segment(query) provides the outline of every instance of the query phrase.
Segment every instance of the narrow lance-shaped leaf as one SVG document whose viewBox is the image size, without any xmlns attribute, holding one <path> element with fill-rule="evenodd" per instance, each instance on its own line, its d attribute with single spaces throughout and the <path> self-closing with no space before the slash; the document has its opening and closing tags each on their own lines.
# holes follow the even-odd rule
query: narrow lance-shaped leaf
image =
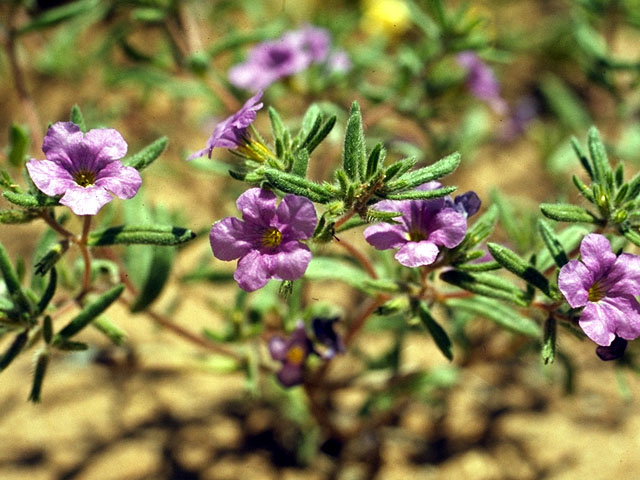
<svg viewBox="0 0 640 480">
<path fill-rule="evenodd" d="M 572 175 L 572 180 L 574 184 L 581 194 L 589 201 L 593 203 L 595 202 L 595 198 L 592 190 L 583 182 L 576 175 Z"/>
<path fill-rule="evenodd" d="M 587 172 L 591 180 L 594 180 L 593 168 L 590 161 L 579 142 L 575 137 L 571 137 L 571 145 L 576 155 L 579 159 L 583 167 Z"/>
<path fill-rule="evenodd" d="M 155 301 L 162 291 L 169 277 L 175 254 L 174 249 L 155 246 L 153 249 L 153 255 L 146 278 L 135 301 L 131 305 L 130 309 L 133 313 L 142 311 Z"/>
<path fill-rule="evenodd" d="M 5 199 L 14 204 L 26 208 L 45 208 L 59 205 L 58 198 L 44 196 L 40 197 L 26 193 L 18 193 L 10 191 L 4 191 L 3 195 Z"/>
<path fill-rule="evenodd" d="M 29 137 L 28 130 L 24 127 L 15 123 L 13 123 L 10 128 L 9 137 L 8 159 L 10 164 L 15 167 L 19 167 L 23 165 L 29 146 Z"/>
<path fill-rule="evenodd" d="M 306 148 L 301 148 L 294 153 L 293 158 L 293 163 L 291 173 L 302 178 L 306 177 L 307 170 L 309 161 L 309 154 Z"/>
<path fill-rule="evenodd" d="M 44 312 L 54 295 L 56 290 L 57 284 L 57 272 L 55 268 L 50 269 L 50 276 L 49 281 L 43 294 L 38 303 L 37 308 L 37 312 L 40 313 Z"/>
<path fill-rule="evenodd" d="M 40 215 L 39 211 L 32 209 L 23 210 L 19 209 L 10 209 L 4 210 L 0 210 L 0 223 L 5 224 L 19 224 L 28 223 L 39 217 Z"/>
<path fill-rule="evenodd" d="M 82 113 L 79 106 L 76 104 L 74 104 L 71 110 L 70 115 L 70 121 L 77 125 L 83 133 L 87 133 L 87 127 Z"/>
<path fill-rule="evenodd" d="M 41 400 L 42 386 L 49 362 L 49 354 L 48 350 L 42 350 L 37 355 L 34 369 L 32 387 L 28 399 L 34 403 L 39 403 Z"/>
<path fill-rule="evenodd" d="M 123 284 L 119 284 L 101 295 L 96 299 L 84 307 L 81 312 L 68 323 L 54 338 L 53 342 L 56 346 L 62 344 L 85 327 L 108 308 L 111 304 L 117 300 L 124 290 L 125 286 Z"/>
<path fill-rule="evenodd" d="M 450 186 L 432 190 L 417 190 L 398 193 L 384 194 L 384 199 L 395 200 L 424 200 L 442 197 L 454 192 L 458 187 Z"/>
<path fill-rule="evenodd" d="M 506 269 L 523 279 L 528 283 L 536 287 L 552 299 L 558 299 L 558 293 L 556 289 L 551 287 L 550 283 L 543 274 L 521 258 L 514 252 L 506 247 L 495 243 L 488 243 L 487 246 L 494 259 Z"/>
<path fill-rule="evenodd" d="M 420 302 L 418 313 L 421 321 L 430 333 L 436 344 L 445 357 L 451 361 L 453 358 L 452 343 L 447 333 L 437 322 L 433 317 L 424 302 Z"/>
<path fill-rule="evenodd" d="M 520 314 L 506 305 L 496 300 L 483 297 L 475 297 L 472 299 L 451 299 L 446 301 L 446 305 L 453 309 L 461 309 L 489 319 L 501 327 L 530 337 L 539 338 L 542 332 L 540 326 L 531 319 Z"/>
<path fill-rule="evenodd" d="M 5 352 L 0 359 L 0 372 L 4 370 L 17 356 L 21 352 L 23 348 L 26 344 L 28 339 L 28 331 L 25 330 L 16 335 L 16 336 L 11 344 Z"/>
<path fill-rule="evenodd" d="M 275 139 L 281 140 L 284 133 L 287 129 L 277 111 L 271 106 L 269 106 L 268 111 L 269 116 L 272 128 L 273 135 Z"/>
<path fill-rule="evenodd" d="M 606 175 L 611 172 L 611 167 L 603 144 L 598 131 L 595 127 L 590 127 L 588 134 L 588 145 L 590 154 L 594 168 L 594 181 L 598 182 L 601 186 L 607 188 L 607 192 L 610 193 L 609 184 L 606 178 Z"/>
<path fill-rule="evenodd" d="M 477 273 L 473 274 L 457 270 L 448 270 L 440 273 L 440 278 L 446 282 L 450 283 L 470 292 L 489 297 L 496 298 L 508 301 L 520 306 L 527 306 L 527 301 L 526 296 L 524 292 L 504 278 L 494 275 L 486 273 Z"/>
<path fill-rule="evenodd" d="M 106 317 L 106 316 L 102 315 L 96 318 L 91 325 L 101 332 L 111 341 L 116 345 L 120 346 L 124 344 L 127 336 L 126 332 L 117 325 L 111 321 Z"/>
<path fill-rule="evenodd" d="M 121 226 L 111 227 L 104 230 L 94 231 L 89 234 L 88 243 L 89 246 L 100 246 L 120 244 L 133 244 L 166 245 L 164 246 L 177 245 L 189 241 L 195 237 L 195 233 L 188 229 L 180 227 L 171 226 L 155 225 L 148 226 Z"/>
<path fill-rule="evenodd" d="M 540 205 L 541 212 L 548 218 L 558 221 L 573 222 L 600 223 L 600 220 L 593 214 L 587 210 L 577 205 L 558 203 L 552 204 L 548 203 L 544 203 Z"/>
<path fill-rule="evenodd" d="M 163 153 L 168 144 L 168 138 L 164 135 L 145 147 L 133 156 L 124 159 L 123 162 L 125 165 L 130 166 L 140 171 L 147 167 Z"/>
<path fill-rule="evenodd" d="M 351 107 L 350 116 L 347 124 L 345 138 L 343 156 L 343 168 L 351 180 L 358 181 L 364 178 L 366 166 L 366 155 L 365 142 L 360 109 L 358 103 L 354 102 Z"/>
<path fill-rule="evenodd" d="M 301 146 L 307 149 L 309 153 L 313 152 L 318 145 L 327 137 L 335 125 L 337 119 L 336 115 L 332 115 L 321 127 L 314 136 L 307 137 Z"/>
<path fill-rule="evenodd" d="M 623 225 L 621 228 L 622 233 L 624 237 L 636 246 L 640 247 L 640 233 L 638 233 L 637 229 L 638 228 L 634 229 L 627 225 Z"/>
<path fill-rule="evenodd" d="M 453 172 L 460 164 L 461 158 L 459 153 L 455 152 L 431 165 L 406 173 L 396 180 L 391 181 L 386 184 L 386 190 L 390 192 L 396 192 L 415 188 L 426 183 L 443 177 Z"/>
<path fill-rule="evenodd" d="M 554 362 L 556 351 L 556 335 L 557 327 L 556 320 L 553 316 L 549 316 L 545 322 L 542 348 L 541 353 L 544 364 L 549 364 Z"/>
<path fill-rule="evenodd" d="M 558 267 L 564 266 L 569 260 L 565 251 L 560 241 L 556 235 L 552 227 L 544 219 L 538 219 L 538 230 L 546 246 Z"/>
<path fill-rule="evenodd" d="M 399 177 L 411 169 L 417 162 L 417 158 L 413 157 L 409 157 L 398 161 L 388 166 L 385 170 L 385 175 L 384 179 L 388 182 L 395 177 Z"/>
<path fill-rule="evenodd" d="M 331 195 L 324 187 L 314 182 L 295 175 L 279 171 L 275 169 L 267 168 L 265 171 L 265 175 L 268 181 L 275 187 L 285 192 L 307 197 L 314 202 L 325 203 L 332 200 Z"/>
<path fill-rule="evenodd" d="M 6 250 L 2 244 L 0 244 L 0 271 L 4 279 L 5 284 L 10 295 L 16 301 L 23 311 L 31 312 L 31 306 L 21 286 L 17 273 L 12 264 L 9 258 Z"/>
<path fill-rule="evenodd" d="M 382 145 L 382 143 L 378 143 L 371 152 L 368 159 L 367 163 L 366 172 L 366 179 L 369 179 L 378 172 L 381 166 L 384 162 L 386 152 Z"/>
<path fill-rule="evenodd" d="M 100 5 L 100 0 L 79 0 L 47 10 L 34 18 L 19 29 L 16 34 L 21 35 L 31 31 L 43 29 L 57 24 L 75 17 L 89 11 L 93 10 Z"/>
<path fill-rule="evenodd" d="M 476 246 L 492 233 L 498 217 L 498 207 L 495 205 L 491 205 L 487 211 L 479 217 L 467 231 L 465 237 L 459 246 L 454 249 L 452 253 L 454 255 L 458 252 L 467 250 Z"/>
</svg>

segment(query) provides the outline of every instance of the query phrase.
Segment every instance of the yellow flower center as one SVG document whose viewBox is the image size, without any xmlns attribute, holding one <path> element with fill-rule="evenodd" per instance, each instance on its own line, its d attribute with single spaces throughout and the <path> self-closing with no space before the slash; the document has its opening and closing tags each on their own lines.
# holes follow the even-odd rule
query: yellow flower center
<svg viewBox="0 0 640 480">
<path fill-rule="evenodd" d="M 94 172 L 87 170 L 79 170 L 73 174 L 73 178 L 76 183 L 77 184 L 83 187 L 86 187 L 95 184 L 95 176 Z"/>
<path fill-rule="evenodd" d="M 606 296 L 606 292 L 600 283 L 601 282 L 595 282 L 588 292 L 588 301 L 593 302 L 597 302 Z"/>
<path fill-rule="evenodd" d="M 408 232 L 408 236 L 409 240 L 414 242 L 418 242 L 422 241 L 426 239 L 426 234 L 419 230 L 413 229 Z"/>
<path fill-rule="evenodd" d="M 266 247 L 276 247 L 281 244 L 282 238 L 282 234 L 276 227 L 271 227 L 263 233 L 262 240 L 262 244 Z"/>
<path fill-rule="evenodd" d="M 286 358 L 288 362 L 294 365 L 300 365 L 303 361 L 305 357 L 305 353 L 302 347 L 298 346 L 293 346 L 287 351 Z"/>
</svg>

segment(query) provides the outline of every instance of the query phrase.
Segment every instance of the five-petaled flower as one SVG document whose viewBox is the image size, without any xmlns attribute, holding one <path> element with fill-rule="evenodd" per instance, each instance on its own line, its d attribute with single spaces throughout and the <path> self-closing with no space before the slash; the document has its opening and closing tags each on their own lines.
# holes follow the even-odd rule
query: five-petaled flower
<svg viewBox="0 0 640 480">
<path fill-rule="evenodd" d="M 398 223 L 381 223 L 365 228 L 364 235 L 367 242 L 379 250 L 398 249 L 395 255 L 397 261 L 406 267 L 415 267 L 432 264 L 436 259 L 441 247 L 452 248 L 460 244 L 465 237 L 467 226 L 467 216 L 476 212 L 480 205 L 480 200 L 474 192 L 468 192 L 452 200 L 448 198 L 438 198 L 426 200 L 415 200 L 399 201 L 387 200 L 376 203 L 375 208 L 380 211 L 401 212 L 401 216 L 395 219 Z M 427 190 L 439 188 L 440 184 L 436 182 L 429 182 L 418 189 Z"/>
<path fill-rule="evenodd" d="M 612 251 L 608 239 L 601 234 L 589 234 L 583 238 L 580 248 L 581 260 L 571 260 L 561 268 L 558 280 L 558 286 L 569 304 L 573 308 L 584 307 L 579 317 L 579 326 L 592 341 L 601 346 L 610 346 L 617 336 L 627 340 L 632 340 L 640 336 L 640 305 L 635 297 L 640 294 L 640 257 L 626 253 L 616 256 Z"/>
<path fill-rule="evenodd" d="M 290 387 L 302 383 L 304 365 L 307 358 L 314 350 L 311 342 L 306 333 L 304 323 L 300 321 L 288 339 L 282 337 L 277 335 L 271 338 L 268 345 L 269 351 L 273 359 L 282 362 L 282 368 L 277 372 L 277 377 L 283 386 Z"/>
<path fill-rule="evenodd" d="M 242 220 L 232 217 L 225 218 L 213 225 L 210 234 L 210 241 L 214 256 L 218 259 L 228 261 L 239 258 L 234 276 L 240 287 L 247 291 L 253 291 L 262 287 L 272 278 L 279 280 L 295 280 L 303 275 L 311 259 L 311 251 L 300 240 L 308 239 L 313 235 L 317 220 L 316 213 L 312 202 L 306 198 L 288 193 L 277 206 L 276 195 L 271 191 L 260 188 L 252 188 L 243 193 L 237 200 L 237 207 L 242 213 Z"/>
<path fill-rule="evenodd" d="M 135 196 L 141 184 L 141 177 L 135 168 L 123 165 L 120 159 L 127 153 L 127 144 L 119 132 L 113 129 L 93 129 L 84 134 L 78 126 L 71 122 L 57 122 L 49 128 L 43 142 L 42 148 L 47 160 L 31 159 L 26 165 L 29 174 L 35 185 L 45 194 L 51 196 L 62 195 L 60 203 L 67 206 L 77 215 L 94 215 L 115 196 L 126 200 Z"/>
<path fill-rule="evenodd" d="M 260 91 L 252 97 L 248 99 L 242 107 L 238 111 L 221 122 L 216 126 L 208 140 L 205 148 L 189 156 L 186 160 L 192 160 L 207 154 L 210 159 L 212 150 L 217 147 L 223 148 L 234 149 L 243 145 L 248 141 L 246 131 L 256 117 L 256 112 L 262 108 L 263 104 L 260 100 L 264 92 Z"/>
</svg>

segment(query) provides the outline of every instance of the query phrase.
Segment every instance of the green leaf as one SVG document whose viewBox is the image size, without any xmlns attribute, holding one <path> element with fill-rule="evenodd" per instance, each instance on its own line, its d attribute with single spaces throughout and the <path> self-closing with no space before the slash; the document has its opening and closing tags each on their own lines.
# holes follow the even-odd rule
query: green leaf
<svg viewBox="0 0 640 480">
<path fill-rule="evenodd" d="M 579 159 L 581 164 L 588 174 L 591 180 L 595 179 L 594 178 L 593 168 L 590 161 L 579 142 L 575 137 L 571 137 L 571 145 L 576 155 Z"/>
<path fill-rule="evenodd" d="M 409 157 L 398 161 L 392 164 L 385 169 L 385 178 L 386 183 L 395 177 L 404 175 L 408 171 L 417 163 L 417 157 Z"/>
<path fill-rule="evenodd" d="M 5 199 L 14 204 L 26 208 L 45 208 L 55 206 L 59 206 L 58 197 L 50 197 L 42 196 L 40 197 L 26 193 L 18 193 L 10 191 L 4 191 L 3 195 Z"/>
<path fill-rule="evenodd" d="M 57 272 L 55 268 L 52 268 L 50 271 L 49 281 L 45 290 L 37 305 L 37 313 L 43 313 L 49 304 L 55 293 L 57 285 Z"/>
<path fill-rule="evenodd" d="M 320 128 L 315 134 L 314 136 L 309 136 L 302 142 L 301 147 L 306 148 L 309 153 L 313 152 L 318 145 L 327 137 L 335 125 L 337 120 L 336 115 L 332 115 Z"/>
<path fill-rule="evenodd" d="M 5 224 L 19 224 L 28 223 L 32 221 L 40 216 L 39 211 L 31 209 L 24 210 L 8 209 L 2 209 L 0 212 L 0 223 Z"/>
<path fill-rule="evenodd" d="M 28 331 L 25 330 L 16 335 L 12 343 L 5 352 L 0 359 L 0 372 L 4 370 L 17 356 L 22 350 L 26 344 L 28 339 Z"/>
<path fill-rule="evenodd" d="M 589 116 L 582 105 L 580 100 L 576 94 L 565 84 L 563 80 L 556 76 L 551 74 L 547 74 L 541 79 L 539 84 L 543 94 L 550 108 L 557 116 L 560 121 L 568 128 L 574 131 L 578 131 L 582 130 L 591 123 Z"/>
<path fill-rule="evenodd" d="M 347 262 L 333 258 L 314 256 L 309 264 L 304 276 L 306 279 L 319 281 L 328 280 L 333 281 L 337 280 L 363 291 L 367 291 L 367 283 L 371 278 L 361 269 Z"/>
<path fill-rule="evenodd" d="M 473 263 L 469 263 L 455 264 L 456 268 L 463 271 L 468 272 L 482 272 L 496 270 L 501 268 L 501 266 L 498 262 L 492 261 L 487 261 L 485 262 Z"/>
<path fill-rule="evenodd" d="M 10 128 L 9 135 L 9 141 L 8 158 L 11 165 L 15 167 L 19 167 L 23 165 L 28 151 L 30 140 L 28 131 L 25 127 L 13 122 Z"/>
<path fill-rule="evenodd" d="M 100 0 L 79 0 L 70 3 L 49 9 L 37 16 L 16 31 L 19 36 L 31 31 L 40 30 L 50 27 L 78 16 L 91 11 L 100 6 Z"/>
<path fill-rule="evenodd" d="M 556 351 L 556 337 L 557 327 L 556 320 L 553 316 L 549 316 L 545 322 L 542 347 L 541 353 L 544 364 L 549 364 L 554 362 Z"/>
<path fill-rule="evenodd" d="M 332 200 L 331 193 L 324 187 L 314 182 L 298 176 L 270 168 L 265 168 L 265 175 L 268 181 L 275 187 L 287 193 L 291 193 L 309 198 L 312 201 L 320 203 L 326 203 Z"/>
<path fill-rule="evenodd" d="M 551 286 L 549 282 L 543 274 L 534 268 L 535 267 L 522 259 L 516 253 L 504 246 L 489 242 L 487 246 L 493 258 L 505 268 L 530 284 L 538 288 L 549 297 L 553 299 L 558 299 L 559 295 L 557 289 Z"/>
<path fill-rule="evenodd" d="M 447 333 L 437 322 L 433 317 L 424 302 L 420 302 L 418 312 L 420 319 L 431 335 L 439 349 L 448 360 L 452 361 L 453 359 L 452 343 Z"/>
<path fill-rule="evenodd" d="M 106 316 L 102 315 L 96 318 L 92 323 L 93 328 L 94 327 L 102 333 L 112 342 L 116 345 L 121 346 L 125 343 L 127 336 L 126 332 L 117 325 L 110 320 Z"/>
<path fill-rule="evenodd" d="M 83 133 L 87 133 L 87 127 L 82 113 L 79 106 L 76 104 L 74 104 L 71 110 L 70 117 L 70 121 L 77 125 Z"/>
<path fill-rule="evenodd" d="M 595 198 L 591 189 L 575 175 L 573 175 L 572 180 L 574 184 L 581 194 L 585 198 L 592 203 L 595 203 Z"/>
<path fill-rule="evenodd" d="M 175 249 L 157 246 L 152 247 L 152 257 L 146 277 L 137 297 L 130 307 L 131 312 L 140 312 L 147 308 L 151 303 L 155 301 L 162 291 L 169 277 L 175 256 Z"/>
<path fill-rule="evenodd" d="M 389 182 L 385 185 L 385 190 L 389 192 L 397 192 L 412 189 L 431 181 L 441 178 L 453 172 L 460 164 L 461 158 L 459 153 L 455 152 L 433 164 L 404 174 L 397 179 Z"/>
<path fill-rule="evenodd" d="M 122 225 L 89 233 L 88 246 L 100 246 L 120 244 L 128 245 L 133 244 L 163 245 L 165 246 L 176 245 L 187 242 L 195 237 L 195 233 L 188 229 L 179 227 L 161 225 L 127 226 Z"/>
<path fill-rule="evenodd" d="M 101 314 L 113 303 L 118 299 L 123 292 L 125 287 L 123 284 L 119 284 L 102 294 L 96 299 L 86 305 L 79 314 L 72 319 L 53 339 L 53 344 L 57 346 L 64 343 L 84 328 L 97 317 Z"/>
<path fill-rule="evenodd" d="M 440 274 L 440 278 L 444 281 L 476 294 L 508 301 L 520 306 L 526 306 L 528 303 L 525 293 L 506 279 L 489 273 L 470 273 L 454 269 L 445 271 Z"/>
<path fill-rule="evenodd" d="M 553 258 L 557 266 L 561 268 L 563 266 L 569 261 L 567 254 L 563 247 L 561 242 L 556 235 L 552 227 L 543 219 L 538 219 L 538 230 L 549 252 Z"/>
<path fill-rule="evenodd" d="M 24 312 L 31 312 L 31 305 L 26 295 L 21 286 L 18 275 L 9 258 L 6 250 L 2 244 L 0 244 L 0 271 L 2 274 L 7 290 L 13 299 L 20 307 Z"/>
<path fill-rule="evenodd" d="M 547 217 L 556 221 L 573 222 L 584 222 L 597 224 L 601 222 L 595 215 L 582 207 L 570 204 L 560 203 L 551 204 L 549 203 L 541 203 L 540 208 L 541 212 Z"/>
<path fill-rule="evenodd" d="M 272 128 L 273 135 L 275 139 L 279 139 L 281 140 L 283 136 L 285 131 L 288 131 L 281 118 L 277 111 L 271 106 L 268 107 L 268 112 Z"/>
<path fill-rule="evenodd" d="M 168 138 L 164 135 L 145 147 L 133 156 L 124 159 L 123 162 L 125 165 L 130 166 L 140 171 L 147 167 L 161 155 L 168 145 Z"/>
<path fill-rule="evenodd" d="M 589 233 L 589 229 L 582 225 L 576 224 L 572 224 L 555 235 L 556 237 L 565 252 L 571 252 L 578 247 L 584 236 Z M 536 265 L 540 271 L 545 271 L 553 265 L 556 262 L 546 246 L 537 252 L 536 256 L 537 260 Z"/>
<path fill-rule="evenodd" d="M 622 226 L 621 230 L 625 238 L 635 245 L 639 247 L 640 247 L 640 233 L 638 233 L 637 229 L 633 229 L 627 225 L 623 225 L 625 226 Z"/>
<path fill-rule="evenodd" d="M 494 230 L 496 221 L 498 217 L 499 210 L 497 205 L 491 205 L 484 214 L 481 215 L 468 230 L 461 244 L 453 250 L 452 254 L 473 248 L 489 236 Z"/>
<path fill-rule="evenodd" d="M 42 385 L 45 376 L 49 361 L 49 354 L 48 350 L 41 350 L 36 357 L 35 365 L 34 369 L 32 387 L 28 399 L 33 403 L 39 403 L 41 400 Z"/>
<path fill-rule="evenodd" d="M 609 162 L 604 144 L 603 144 L 598 131 L 595 127 L 591 127 L 588 132 L 588 146 L 594 169 L 594 181 L 597 182 L 606 189 L 607 193 L 610 193 L 610 185 L 606 178 L 607 174 L 611 173 L 611 166 Z"/>
<path fill-rule="evenodd" d="M 365 177 L 368 179 L 372 178 L 380 169 L 384 162 L 386 156 L 386 152 L 383 147 L 382 143 L 378 143 L 371 152 L 367 162 L 366 173 Z"/>
<path fill-rule="evenodd" d="M 396 193 L 384 194 L 383 198 L 391 200 L 424 200 L 443 197 L 455 191 L 457 187 L 450 186 L 432 190 L 419 190 Z"/>
<path fill-rule="evenodd" d="M 306 177 L 307 170 L 310 157 L 309 158 L 309 153 L 305 148 L 301 148 L 294 153 L 294 159 L 291 171 L 291 173 L 302 178 Z"/>
<path fill-rule="evenodd" d="M 350 179 L 357 182 L 364 179 L 366 167 L 366 149 L 360 109 L 357 102 L 353 102 L 347 124 L 345 138 L 343 156 L 343 167 Z"/>
<path fill-rule="evenodd" d="M 511 308 L 496 300 L 483 297 L 475 297 L 472 299 L 450 299 L 446 301 L 446 305 L 453 309 L 461 309 L 488 319 L 492 321 L 501 327 L 517 333 L 536 338 L 540 337 L 542 333 L 540 326 L 531 319 L 520 314 Z"/>
</svg>

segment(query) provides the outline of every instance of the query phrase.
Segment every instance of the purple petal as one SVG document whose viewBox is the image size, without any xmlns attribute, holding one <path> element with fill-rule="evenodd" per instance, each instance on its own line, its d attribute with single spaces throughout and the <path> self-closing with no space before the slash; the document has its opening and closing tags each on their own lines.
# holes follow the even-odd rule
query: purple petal
<svg viewBox="0 0 640 480">
<path fill-rule="evenodd" d="M 243 257 L 239 259 L 236 270 L 234 274 L 234 278 L 242 289 L 246 291 L 253 291 L 263 287 L 270 279 L 269 265 L 265 262 L 262 254 L 256 250 L 252 250 Z"/>
<path fill-rule="evenodd" d="M 277 207 L 276 216 L 279 224 L 285 227 L 280 231 L 289 239 L 306 239 L 311 237 L 314 233 L 317 221 L 317 217 L 313 203 L 306 198 L 288 193 Z"/>
<path fill-rule="evenodd" d="M 37 160 L 33 159 L 25 164 L 29 174 L 36 187 L 48 196 L 54 196 L 64 194 L 70 188 L 77 186 L 70 173 L 58 163 L 48 160 Z"/>
<path fill-rule="evenodd" d="M 278 280 L 294 280 L 300 278 L 305 272 L 312 257 L 311 252 L 307 246 L 295 241 L 280 245 L 279 251 L 273 255 L 264 255 L 264 261 L 268 263 L 270 276 Z"/>
<path fill-rule="evenodd" d="M 228 73 L 228 79 L 231 84 L 237 88 L 253 91 L 263 90 L 276 81 L 278 77 L 269 72 L 265 72 L 260 64 L 249 61 L 235 65 L 231 67 Z"/>
<path fill-rule="evenodd" d="M 439 252 L 438 247 L 433 243 L 427 240 L 419 242 L 408 242 L 398 250 L 394 256 L 395 259 L 401 264 L 408 267 L 416 267 L 424 265 L 428 265 L 434 262 Z"/>
<path fill-rule="evenodd" d="M 274 360 L 283 361 L 286 359 L 287 352 L 289 347 L 287 340 L 280 336 L 274 336 L 269 340 L 268 347 L 271 356 Z"/>
<path fill-rule="evenodd" d="M 284 363 L 281 369 L 277 374 L 277 377 L 281 384 L 286 387 L 290 387 L 301 384 L 303 375 L 302 365 L 296 365 L 288 363 Z"/>
<path fill-rule="evenodd" d="M 611 250 L 611 246 L 607 238 L 599 234 L 588 234 L 583 239 L 580 246 L 581 260 L 593 274 L 595 279 L 597 279 L 606 274 L 616 261 L 616 256 Z"/>
<path fill-rule="evenodd" d="M 363 233 L 366 241 L 377 249 L 382 250 L 399 247 L 408 242 L 406 231 L 401 226 L 387 223 L 379 223 L 366 228 Z"/>
<path fill-rule="evenodd" d="M 84 137 L 83 133 L 77 125 L 71 122 L 58 122 L 49 127 L 43 141 L 42 149 L 47 159 L 58 163 L 66 169 L 71 170 L 74 165 L 70 153 L 76 149 L 82 142 Z"/>
<path fill-rule="evenodd" d="M 241 212 L 244 220 L 257 224 L 265 226 L 269 226 L 271 221 L 274 217 L 276 212 L 276 202 L 277 198 L 275 194 L 269 190 L 260 188 L 251 188 L 243 193 L 236 201 L 237 208 Z"/>
<path fill-rule="evenodd" d="M 252 248 L 252 244 L 246 234 L 243 222 L 233 217 L 227 217 L 214 224 L 211 229 L 209 237 L 212 250 L 215 257 L 221 260 L 228 261 L 245 256 Z"/>
<path fill-rule="evenodd" d="M 602 281 L 602 287 L 607 291 L 607 296 L 634 295 L 640 295 L 640 257 L 630 254 L 622 253 L 616 260 L 613 266 Z"/>
<path fill-rule="evenodd" d="M 587 304 L 588 300 L 588 291 L 592 286 L 594 282 L 593 274 L 589 271 L 585 265 L 576 260 L 571 260 L 561 268 L 558 278 L 558 284 L 559 288 L 569 304 L 573 308 L 581 307 Z"/>
<path fill-rule="evenodd" d="M 619 318 L 624 314 L 610 304 L 601 301 L 596 303 L 589 301 L 581 314 L 579 321 L 579 326 L 590 339 L 599 345 L 606 346 L 610 345 L 615 337 L 615 326 L 624 318 Z"/>
<path fill-rule="evenodd" d="M 640 336 L 640 305 L 633 295 L 624 297 L 604 298 L 600 303 L 605 303 L 609 305 L 611 310 L 621 312 L 621 315 L 616 316 L 617 322 L 615 325 L 615 332 L 618 336 L 628 340 L 634 340 Z"/>
<path fill-rule="evenodd" d="M 96 186 L 83 187 L 79 186 L 74 186 L 67 189 L 65 195 L 60 199 L 60 203 L 67 206 L 77 215 L 95 215 L 104 205 L 113 200 L 113 196 L 103 188 Z"/>
<path fill-rule="evenodd" d="M 460 244 L 464 238 L 466 233 L 467 225 L 466 215 L 451 209 L 447 208 L 438 212 L 428 226 L 429 235 L 428 240 L 438 245 L 443 245 L 448 248 L 452 248 Z"/>
<path fill-rule="evenodd" d="M 83 145 L 92 153 L 91 170 L 97 172 L 109 163 L 122 158 L 127 154 L 127 143 L 119 132 L 114 129 L 93 129 L 84 134 Z"/>
<path fill-rule="evenodd" d="M 135 168 L 123 165 L 121 161 L 113 161 L 99 171 L 96 178 L 95 185 L 102 187 L 122 199 L 128 199 L 133 197 L 137 194 L 142 182 L 140 174 Z"/>
</svg>

